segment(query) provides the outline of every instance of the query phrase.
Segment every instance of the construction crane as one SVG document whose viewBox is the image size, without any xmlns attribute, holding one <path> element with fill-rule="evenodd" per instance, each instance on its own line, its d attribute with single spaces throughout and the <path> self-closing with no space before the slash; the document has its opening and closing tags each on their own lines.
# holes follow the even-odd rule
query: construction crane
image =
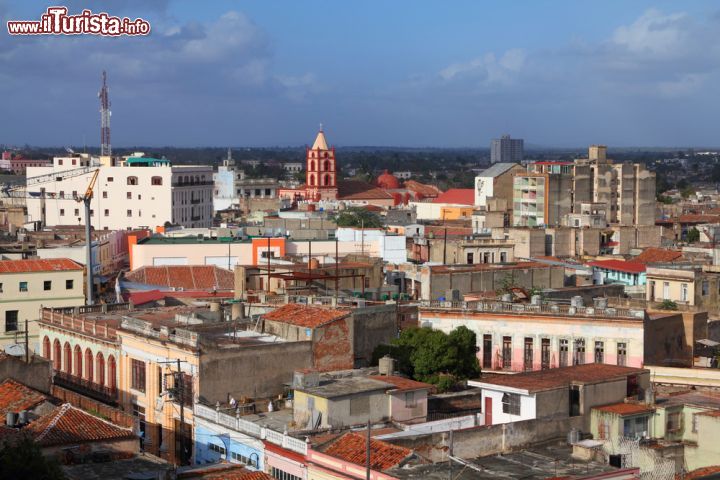
<svg viewBox="0 0 720 480">
<path fill-rule="evenodd" d="M 93 173 L 84 195 L 78 196 L 66 197 L 47 192 L 42 187 L 39 192 L 32 192 L 22 191 L 19 186 L 4 188 L 2 193 L 10 198 L 41 199 L 41 228 L 45 227 L 45 199 L 60 200 L 71 200 L 84 203 L 85 221 L 86 261 L 86 286 L 87 292 L 86 305 L 94 305 L 93 286 L 93 274 L 90 206 L 100 169 L 96 166 L 86 166 L 80 168 L 67 170 L 59 172 L 30 177 L 25 180 L 27 186 L 58 181 L 68 178 Z"/>
<path fill-rule="evenodd" d="M 100 170 L 96 168 L 85 193 L 82 197 L 78 197 L 76 201 L 84 203 L 85 219 L 86 257 L 86 264 L 87 268 L 86 275 L 86 284 L 87 294 L 86 301 L 87 305 L 93 305 L 93 275 L 92 254 L 91 247 L 92 243 L 91 232 L 91 221 L 90 208 L 91 200 L 93 196 L 93 192 Z"/>
</svg>

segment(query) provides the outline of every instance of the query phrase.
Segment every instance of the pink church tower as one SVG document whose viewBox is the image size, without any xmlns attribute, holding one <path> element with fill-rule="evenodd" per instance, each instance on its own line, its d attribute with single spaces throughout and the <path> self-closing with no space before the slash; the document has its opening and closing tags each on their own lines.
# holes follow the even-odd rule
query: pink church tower
<svg viewBox="0 0 720 480">
<path fill-rule="evenodd" d="M 335 153 L 335 147 L 329 148 L 325 136 L 321 123 L 320 129 L 312 146 L 306 150 L 306 199 L 315 201 L 326 200 L 335 200 L 338 198 L 337 175 Z"/>
</svg>

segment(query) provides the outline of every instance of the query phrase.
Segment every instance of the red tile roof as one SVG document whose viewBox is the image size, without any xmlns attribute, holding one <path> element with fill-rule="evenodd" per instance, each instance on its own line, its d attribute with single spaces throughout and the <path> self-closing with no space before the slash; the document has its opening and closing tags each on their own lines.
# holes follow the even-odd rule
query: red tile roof
<svg viewBox="0 0 720 480">
<path fill-rule="evenodd" d="M 391 384 L 395 387 L 393 390 L 402 391 L 408 391 L 424 389 L 429 389 L 433 387 L 432 385 L 425 383 L 412 380 L 407 378 L 392 375 L 388 376 L 378 375 L 376 376 L 369 376 L 369 378 Z"/>
<path fill-rule="evenodd" d="M 604 260 L 600 261 L 590 262 L 587 265 L 609 270 L 631 273 L 635 274 L 645 272 L 646 268 L 645 264 L 634 261 L 610 260 Z"/>
<path fill-rule="evenodd" d="M 652 247 L 650 247 L 645 249 L 642 253 L 634 258 L 633 261 L 641 263 L 670 262 L 680 259 L 682 256 L 682 252 L 678 251 Z"/>
<path fill-rule="evenodd" d="M 331 322 L 348 316 L 350 312 L 346 310 L 341 310 L 312 305 L 294 304 L 288 304 L 280 307 L 275 310 L 263 315 L 263 319 L 290 324 L 303 327 L 315 328 Z"/>
<path fill-rule="evenodd" d="M 405 189 L 421 195 L 427 198 L 437 197 L 442 193 L 440 189 L 432 185 L 423 184 L 414 180 L 406 180 L 404 184 Z"/>
<path fill-rule="evenodd" d="M 607 405 L 599 407 L 593 407 L 597 410 L 622 416 L 653 412 L 655 409 L 651 406 L 643 404 L 631 403 L 618 403 L 616 404 Z"/>
<path fill-rule="evenodd" d="M 360 200 L 383 199 L 393 199 L 394 197 L 389 193 L 371 184 L 360 181 L 352 180 L 344 180 L 338 182 L 338 199 L 343 200 Z"/>
<path fill-rule="evenodd" d="M 341 437 L 324 450 L 324 453 L 358 465 L 366 466 L 366 453 L 367 447 L 365 435 L 359 433 L 351 432 Z M 370 444 L 370 465 L 372 470 L 379 471 L 383 471 L 397 465 L 413 453 L 410 449 L 390 444 L 379 440 L 371 439 Z"/>
<path fill-rule="evenodd" d="M 588 364 L 515 374 L 494 376 L 490 378 L 481 378 L 478 382 L 502 387 L 507 387 L 534 392 L 565 387 L 574 384 L 594 383 L 603 382 L 641 373 L 648 372 L 648 370 L 637 368 L 605 364 L 593 364 Z"/>
<path fill-rule="evenodd" d="M 50 400 L 51 397 L 24 385 L 12 379 L 7 379 L 0 384 L 0 415 L 4 415 L 8 412 L 18 412 L 22 410 L 29 410 L 46 400 Z"/>
<path fill-rule="evenodd" d="M 128 281 L 150 285 L 197 290 L 234 290 L 234 275 L 232 271 L 212 265 L 195 265 L 193 266 L 145 266 L 127 273 L 125 277 Z"/>
<path fill-rule="evenodd" d="M 16 273 L 39 272 L 66 271 L 72 271 L 83 270 L 83 266 L 69 259 L 63 258 L 57 259 L 44 259 L 22 260 L 4 260 L 0 261 L 0 273 Z"/>
<path fill-rule="evenodd" d="M 219 300 L 233 298 L 235 293 L 231 291 L 219 291 L 213 292 L 193 290 L 177 291 L 170 291 L 151 290 L 147 291 L 140 291 L 122 294 L 126 301 L 131 301 L 135 305 L 140 305 L 169 298 L 183 298 L 208 300 L 217 299 Z"/>
<path fill-rule="evenodd" d="M 684 214 L 673 219 L 671 219 L 678 223 L 691 223 L 695 224 L 708 223 L 716 223 L 720 222 L 720 215 L 694 214 Z"/>
<path fill-rule="evenodd" d="M 88 442 L 98 442 L 138 438 L 131 430 L 120 427 L 66 403 L 28 425 L 25 430 L 31 434 L 40 446 L 51 446 L 73 444 Z"/>
<path fill-rule="evenodd" d="M 433 203 L 441 203 L 452 204 L 467 205 L 469 206 L 474 205 L 474 189 L 451 189 L 443 193 L 433 200 Z"/>
<path fill-rule="evenodd" d="M 212 465 L 199 468 L 195 468 L 178 474 L 177 478 L 182 479 L 197 480 L 273 480 L 273 477 L 266 473 L 258 471 L 252 471 L 240 465 L 225 464 L 219 465 Z"/>
<path fill-rule="evenodd" d="M 685 474 L 680 473 L 675 476 L 676 479 L 688 480 L 701 479 L 705 477 L 712 478 L 710 475 L 720 473 L 720 466 L 714 466 L 702 467 L 691 471 Z"/>
</svg>

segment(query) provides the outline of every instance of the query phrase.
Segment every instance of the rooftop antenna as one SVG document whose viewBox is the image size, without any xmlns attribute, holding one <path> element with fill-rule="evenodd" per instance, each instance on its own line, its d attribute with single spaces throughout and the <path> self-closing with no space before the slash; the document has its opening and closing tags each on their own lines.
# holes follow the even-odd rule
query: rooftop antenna
<svg viewBox="0 0 720 480">
<path fill-rule="evenodd" d="M 107 83 L 107 76 L 106 71 L 103 71 L 102 76 L 102 86 L 98 96 L 100 100 L 101 126 L 101 156 L 109 156 L 112 154 L 110 136 L 110 118 L 111 114 Z"/>
</svg>

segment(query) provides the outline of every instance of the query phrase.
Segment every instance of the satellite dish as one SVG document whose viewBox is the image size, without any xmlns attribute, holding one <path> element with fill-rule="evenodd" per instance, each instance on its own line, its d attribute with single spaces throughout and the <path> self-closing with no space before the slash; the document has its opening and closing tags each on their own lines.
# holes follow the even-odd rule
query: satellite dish
<svg viewBox="0 0 720 480">
<path fill-rule="evenodd" d="M 10 344 L 5 347 L 5 353 L 11 356 L 13 356 L 20 357 L 25 355 L 25 346 L 21 344 Z"/>
</svg>

